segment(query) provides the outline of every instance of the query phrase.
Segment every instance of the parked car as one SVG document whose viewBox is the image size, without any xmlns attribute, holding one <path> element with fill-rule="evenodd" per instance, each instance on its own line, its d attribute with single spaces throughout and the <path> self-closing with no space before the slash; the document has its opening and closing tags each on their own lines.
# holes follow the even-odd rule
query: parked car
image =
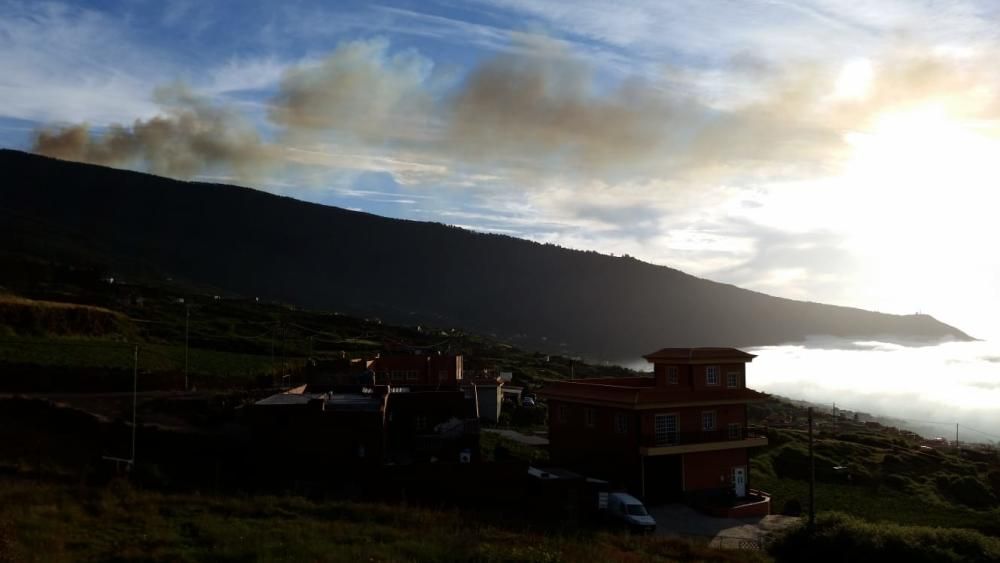
<svg viewBox="0 0 1000 563">
<path fill-rule="evenodd" d="M 651 533 L 656 530 L 656 521 L 648 512 L 640 500 L 628 494 L 617 492 L 608 494 L 607 512 L 608 516 L 613 522 L 626 527 L 634 532 Z"/>
</svg>

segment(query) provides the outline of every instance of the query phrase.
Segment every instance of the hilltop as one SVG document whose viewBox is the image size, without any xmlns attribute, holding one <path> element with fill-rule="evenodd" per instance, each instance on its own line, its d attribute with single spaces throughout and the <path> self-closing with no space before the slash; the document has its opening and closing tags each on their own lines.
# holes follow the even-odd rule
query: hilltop
<svg viewBox="0 0 1000 563">
<path fill-rule="evenodd" d="M 0 150 L 5 181 L 0 188 L 0 285 L 23 290 L 32 286 L 30 275 L 44 275 L 57 265 L 150 281 L 178 280 L 213 292 L 279 301 L 306 307 L 381 318 L 400 324 L 430 323 L 486 334 L 536 350 L 560 351 L 620 362 L 668 343 L 675 346 L 759 346 L 802 341 L 811 334 L 902 342 L 971 339 L 966 334 L 927 315 L 893 315 L 775 297 L 691 276 L 681 271 L 628 258 L 566 249 L 500 235 L 477 233 L 446 225 L 394 219 L 299 201 L 243 187 L 176 181 L 147 174 L 69 162 L 8 150 Z"/>
</svg>

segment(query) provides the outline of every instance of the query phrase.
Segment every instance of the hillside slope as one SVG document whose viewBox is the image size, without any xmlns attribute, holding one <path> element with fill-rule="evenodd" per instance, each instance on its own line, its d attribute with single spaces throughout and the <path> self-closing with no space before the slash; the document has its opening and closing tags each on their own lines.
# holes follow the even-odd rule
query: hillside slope
<svg viewBox="0 0 1000 563">
<path fill-rule="evenodd" d="M 631 359 L 661 346 L 764 345 L 798 341 L 811 334 L 902 341 L 970 338 L 965 334 L 926 315 L 899 316 L 778 298 L 690 276 L 680 271 L 631 259 L 571 250 L 498 235 L 476 233 L 439 224 L 397 220 L 294 200 L 242 187 L 176 181 L 146 174 L 56 160 L 15 151 L 0 150 L 0 167 L 5 173 L 0 193 L 0 252 L 9 265 L 26 258 L 96 267 L 120 275 L 178 279 L 239 294 L 364 315 L 378 315 L 394 322 L 461 327 L 518 341 L 537 348 L 566 350 L 592 357 L 616 360 Z M 4 266 L 0 284 L 16 284 L 19 276 Z"/>
</svg>

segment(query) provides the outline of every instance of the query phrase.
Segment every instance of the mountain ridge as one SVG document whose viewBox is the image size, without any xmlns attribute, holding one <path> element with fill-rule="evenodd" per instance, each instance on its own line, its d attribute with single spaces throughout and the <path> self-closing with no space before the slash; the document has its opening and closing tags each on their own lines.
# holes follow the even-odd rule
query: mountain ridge
<svg viewBox="0 0 1000 563">
<path fill-rule="evenodd" d="M 0 163 L 8 179 L 0 189 L 0 211 L 5 215 L 0 249 L 8 255 L 95 265 L 120 274 L 174 277 L 236 293 L 407 323 L 458 326 L 533 347 L 611 360 L 631 359 L 662 346 L 760 346 L 804 341 L 807 336 L 819 335 L 897 341 L 972 340 L 968 335 L 927 315 L 895 315 L 777 297 L 702 278 L 628 257 L 616 257 L 440 224 L 392 218 L 308 202 L 240 186 L 172 180 L 148 174 L 66 161 L 0 148 Z"/>
</svg>

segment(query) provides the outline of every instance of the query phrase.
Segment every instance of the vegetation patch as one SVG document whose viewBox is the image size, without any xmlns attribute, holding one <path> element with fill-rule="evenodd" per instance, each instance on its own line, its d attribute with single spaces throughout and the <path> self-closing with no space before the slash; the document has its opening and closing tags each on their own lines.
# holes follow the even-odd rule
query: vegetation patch
<svg viewBox="0 0 1000 563">
<path fill-rule="evenodd" d="M 474 514 L 373 503 L 315 502 L 296 497 L 251 496 L 231 497 L 162 494 L 139 490 L 120 481 L 103 488 L 78 489 L 55 484 L 0 478 L 0 534 L 5 534 L 1 523 L 8 522 L 19 534 L 0 535 L 0 561 L 95 561 L 350 561 L 473 561 L 494 562 L 517 561 L 557 562 L 594 561 L 701 561 L 724 562 L 769 560 L 764 554 L 712 549 L 702 542 L 611 533 L 546 534 L 520 527 L 513 521 L 510 529 L 480 522 Z"/>
<path fill-rule="evenodd" d="M 851 561 L 860 563 L 869 562 L 904 561 L 911 563 L 930 562 L 992 562 L 1000 560 L 1000 540 L 970 530 L 898 525 L 887 523 L 872 523 L 840 513 L 829 513 L 820 516 L 812 533 L 806 526 L 800 526 L 779 537 L 770 548 L 771 554 L 779 561 L 809 561 L 818 563 Z"/>
<path fill-rule="evenodd" d="M 105 308 L 87 305 L 28 299 L 7 294 L 0 294 L 0 324 L 6 336 L 16 335 L 37 336 L 105 336 L 114 335 L 125 336 L 132 333 L 133 329 L 125 315 Z"/>
</svg>

